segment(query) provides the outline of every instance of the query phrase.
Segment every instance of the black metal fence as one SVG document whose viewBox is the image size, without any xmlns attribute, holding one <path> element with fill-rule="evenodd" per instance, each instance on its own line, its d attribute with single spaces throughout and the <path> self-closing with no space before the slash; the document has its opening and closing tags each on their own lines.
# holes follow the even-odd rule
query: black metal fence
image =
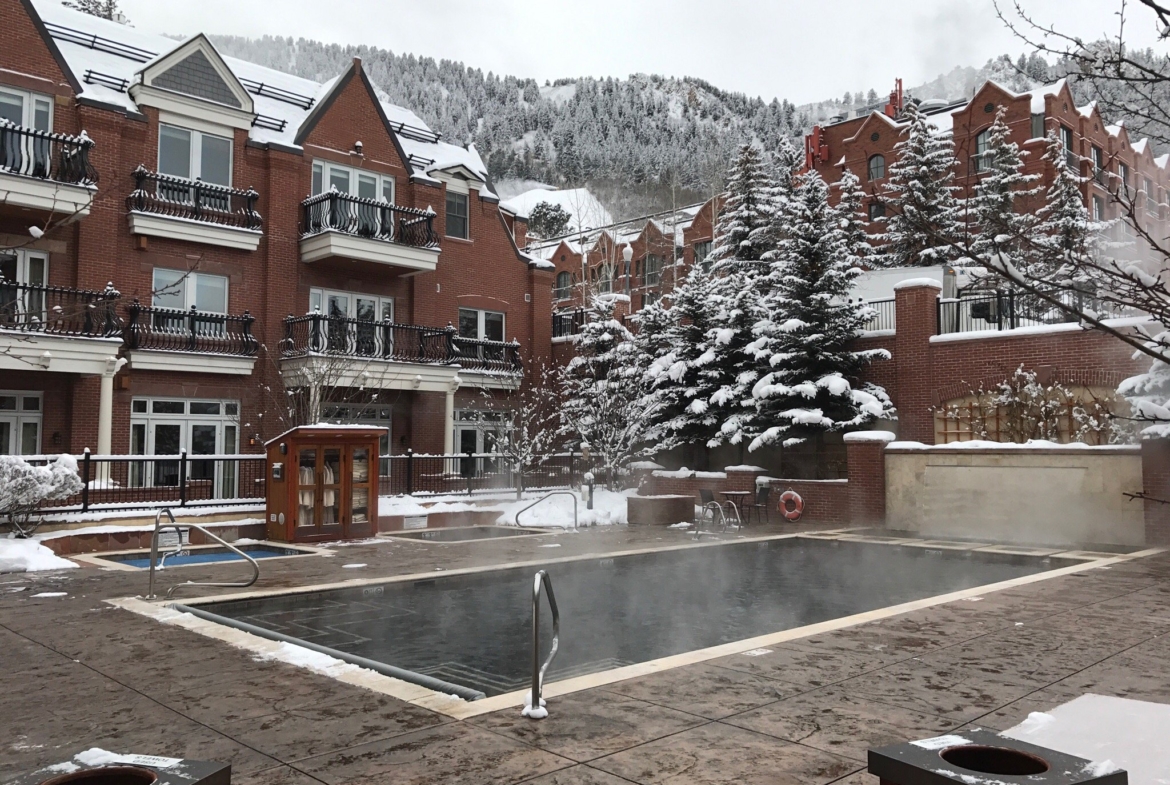
<svg viewBox="0 0 1170 785">
<path fill-rule="evenodd" d="M 1082 292 L 1061 290 L 1050 295 L 1066 307 L 1063 308 L 1036 294 L 1011 290 L 1001 291 L 966 292 L 957 298 L 939 298 L 937 305 L 938 334 L 944 334 L 991 330 L 1008 330 L 1026 327 L 1079 322 L 1078 316 L 1067 309 L 1077 312 L 1091 311 L 1099 316 L 1112 318 L 1131 315 L 1123 309 Z"/>
<path fill-rule="evenodd" d="M 98 173 L 89 160 L 89 154 L 94 145 L 93 141 L 83 134 L 77 137 L 33 129 L 13 124 L 9 121 L 0 119 L 0 172 L 15 174 L 67 184 L 92 185 L 98 183 Z"/>
<path fill-rule="evenodd" d="M 310 235 L 329 230 L 357 236 L 386 241 L 413 247 L 432 248 L 439 246 L 439 239 L 433 228 L 434 212 L 399 206 L 378 200 L 330 191 L 306 199 L 302 204 L 302 235 Z"/>
<path fill-rule="evenodd" d="M 248 357 L 256 355 L 259 344 L 251 332 L 254 319 L 247 310 L 242 316 L 199 312 L 194 306 L 189 310 L 142 306 L 136 298 L 127 308 L 128 316 L 124 333 L 125 345 L 129 349 L 180 351 Z"/>
<path fill-rule="evenodd" d="M 552 316 L 552 338 L 567 337 L 579 333 L 586 321 L 585 311 L 581 309 L 555 311 Z"/>
<path fill-rule="evenodd" d="M 120 294 L 111 284 L 102 292 L 22 283 L 0 278 L 0 329 L 32 333 L 92 337 L 118 337 L 123 329 L 115 307 Z"/>
<path fill-rule="evenodd" d="M 286 318 L 282 357 L 293 358 L 316 354 L 341 357 L 414 363 L 460 364 L 464 368 L 479 370 L 519 372 L 521 367 L 518 343 L 470 339 L 457 336 L 453 327 L 437 328 L 336 316 L 316 312 L 305 316 Z"/>
<path fill-rule="evenodd" d="M 264 505 L 265 501 L 266 457 L 262 454 L 198 455 L 182 452 L 177 455 L 94 455 L 87 451 L 78 457 L 78 469 L 84 488 L 72 497 L 48 502 L 37 512 L 42 515 L 107 511 L 134 511 L 173 507 L 232 507 Z M 568 488 L 580 486 L 586 466 L 578 453 L 561 453 L 542 456 L 520 474 L 511 460 L 501 454 L 418 455 L 409 452 L 399 455 L 383 455 L 380 459 L 379 494 L 384 495 L 440 495 L 506 492 L 522 488 Z M 49 462 L 51 456 L 29 457 L 32 463 Z"/>
<path fill-rule="evenodd" d="M 896 310 L 894 298 L 865 301 L 858 301 L 874 313 L 864 324 L 863 329 L 869 331 L 896 330 Z"/>
<path fill-rule="evenodd" d="M 257 231 L 262 228 L 262 218 L 255 208 L 259 195 L 253 188 L 243 191 L 220 185 L 153 172 L 140 165 L 133 173 L 135 188 L 127 198 L 127 209 L 131 211 L 160 215 Z"/>
</svg>

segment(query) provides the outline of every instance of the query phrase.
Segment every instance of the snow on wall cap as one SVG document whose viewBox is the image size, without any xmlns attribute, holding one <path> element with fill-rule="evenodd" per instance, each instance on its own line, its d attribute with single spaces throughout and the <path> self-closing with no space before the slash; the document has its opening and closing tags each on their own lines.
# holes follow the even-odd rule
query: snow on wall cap
<svg viewBox="0 0 1170 785">
<path fill-rule="evenodd" d="M 922 277 L 924 278 L 912 278 L 896 283 L 893 288 L 895 290 L 924 287 L 929 287 L 942 290 L 942 283 L 936 279 Z"/>
<path fill-rule="evenodd" d="M 724 471 L 747 472 L 763 472 L 767 470 L 762 467 L 751 465 L 735 465 L 725 467 Z"/>
<path fill-rule="evenodd" d="M 856 442 L 894 442 L 897 435 L 889 431 L 878 431 L 863 431 L 847 433 L 843 435 L 843 441 L 847 443 Z"/>
</svg>

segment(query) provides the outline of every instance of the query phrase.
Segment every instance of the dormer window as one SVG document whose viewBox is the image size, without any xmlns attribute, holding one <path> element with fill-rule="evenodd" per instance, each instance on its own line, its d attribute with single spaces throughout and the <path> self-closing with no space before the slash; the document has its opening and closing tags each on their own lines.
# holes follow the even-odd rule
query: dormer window
<svg viewBox="0 0 1170 785">
<path fill-rule="evenodd" d="M 159 138 L 158 169 L 160 173 L 184 179 L 200 179 L 205 182 L 231 187 L 232 159 L 232 139 L 172 125 L 160 124 Z"/>
<path fill-rule="evenodd" d="M 446 197 L 446 235 L 453 238 L 469 239 L 469 224 L 468 193 L 458 193 L 448 190 Z"/>
<path fill-rule="evenodd" d="M 0 119 L 6 120 L 16 125 L 48 132 L 52 130 L 52 102 L 50 97 L 0 86 Z"/>
<path fill-rule="evenodd" d="M 342 193 L 393 204 L 395 200 L 395 181 L 393 177 L 356 169 L 350 167 L 323 161 L 314 161 L 312 171 L 312 196 L 333 190 Z"/>
</svg>

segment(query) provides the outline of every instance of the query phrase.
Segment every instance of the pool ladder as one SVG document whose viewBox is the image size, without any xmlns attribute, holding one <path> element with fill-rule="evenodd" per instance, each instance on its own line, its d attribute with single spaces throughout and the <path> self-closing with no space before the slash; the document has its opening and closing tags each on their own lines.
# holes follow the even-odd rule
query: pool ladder
<svg viewBox="0 0 1170 785">
<path fill-rule="evenodd" d="M 517 512 L 514 518 L 516 525 L 519 526 L 519 518 L 521 514 L 531 509 L 547 499 L 559 495 L 568 495 L 573 499 L 574 521 L 574 530 L 578 529 L 578 502 L 576 494 L 571 491 L 553 491 L 541 497 Z"/>
<path fill-rule="evenodd" d="M 554 593 L 551 579 L 545 570 L 539 570 L 535 576 L 533 589 L 532 608 L 532 682 L 527 704 L 522 711 L 522 716 L 534 719 L 542 719 L 547 717 L 546 703 L 541 697 L 544 677 L 559 648 L 559 612 Z M 547 595 L 553 622 L 553 641 L 547 658 L 542 665 L 540 657 L 540 598 L 543 587 Z"/>
<path fill-rule="evenodd" d="M 720 532 L 726 532 L 729 526 L 737 530 L 743 527 L 743 521 L 738 508 L 734 501 L 729 500 L 725 503 L 732 514 L 731 518 L 726 514 L 724 506 L 714 501 L 706 502 L 696 524 L 693 536 L 696 541 L 700 539 L 704 531 L 704 523 L 710 521 L 710 526 L 706 531 L 712 531 L 716 524 L 716 518 L 718 518 Z"/>
<path fill-rule="evenodd" d="M 156 565 L 161 569 L 167 557 L 179 555 L 183 549 L 181 529 L 194 529 L 240 556 L 252 565 L 253 575 L 249 580 L 242 582 L 200 582 L 188 581 L 171 586 L 165 595 L 169 600 L 177 589 L 190 586 L 244 588 L 251 586 L 258 580 L 260 572 L 257 562 L 252 557 L 233 545 L 227 542 L 200 525 L 190 523 L 176 524 L 171 508 L 162 508 L 156 515 L 155 524 L 151 542 L 148 593 L 144 599 L 152 600 L 157 598 L 154 589 Z M 158 556 L 159 533 L 165 529 L 175 529 L 179 540 L 174 551 L 163 554 L 161 561 Z M 164 513 L 170 521 L 166 524 L 161 523 Z"/>
</svg>

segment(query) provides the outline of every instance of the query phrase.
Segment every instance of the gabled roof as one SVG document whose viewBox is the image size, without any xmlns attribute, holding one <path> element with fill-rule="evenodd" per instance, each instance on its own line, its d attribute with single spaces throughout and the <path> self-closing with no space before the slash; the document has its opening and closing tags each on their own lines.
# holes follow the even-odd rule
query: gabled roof
<svg viewBox="0 0 1170 785">
<path fill-rule="evenodd" d="M 48 50 L 58 65 L 76 94 L 80 94 L 83 90 L 82 85 L 62 53 L 56 42 L 47 29 L 41 16 L 30 0 L 21 0 L 22 5 L 28 17 L 36 29 Z"/>
<path fill-rule="evenodd" d="M 254 114 L 254 103 L 251 95 L 244 87 L 209 39 L 201 33 L 180 43 L 170 50 L 145 63 L 136 73 L 136 83 L 170 91 L 198 100 L 219 104 L 250 114 Z"/>
</svg>

